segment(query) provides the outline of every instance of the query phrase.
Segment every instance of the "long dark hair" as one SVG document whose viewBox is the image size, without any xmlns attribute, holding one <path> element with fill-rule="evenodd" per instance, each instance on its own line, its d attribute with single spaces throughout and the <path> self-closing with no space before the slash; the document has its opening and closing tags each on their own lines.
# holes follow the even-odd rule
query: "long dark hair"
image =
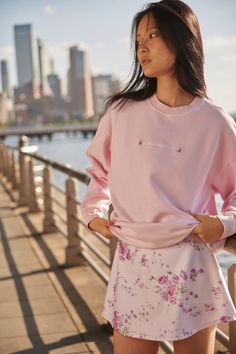
<svg viewBox="0 0 236 354">
<path fill-rule="evenodd" d="M 143 72 L 142 68 L 137 58 L 136 32 L 139 24 L 143 16 L 152 14 L 156 22 L 161 35 L 168 47 L 175 51 L 176 57 L 175 68 L 175 72 L 178 82 L 183 89 L 195 96 L 204 97 L 208 98 L 206 91 L 206 86 L 204 76 L 204 58 L 203 47 L 199 23 L 197 18 L 192 9 L 186 4 L 179 0 L 163 0 L 161 1 L 147 4 L 144 9 L 135 15 L 132 23 L 131 36 L 131 48 L 134 53 L 132 68 L 131 78 L 123 90 L 108 97 L 106 101 L 106 109 L 114 102 L 119 100 L 118 105 L 125 102 L 129 99 L 138 101 L 143 100 L 151 96 L 156 92 L 157 84 L 157 79 L 146 77 Z"/>
</svg>

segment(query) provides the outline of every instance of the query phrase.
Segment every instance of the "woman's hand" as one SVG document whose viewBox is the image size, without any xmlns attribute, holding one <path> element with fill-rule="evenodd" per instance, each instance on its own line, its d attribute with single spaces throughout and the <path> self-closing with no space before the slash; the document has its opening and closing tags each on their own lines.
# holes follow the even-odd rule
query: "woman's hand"
<svg viewBox="0 0 236 354">
<path fill-rule="evenodd" d="M 109 239 L 114 236 L 109 229 L 109 226 L 113 225 L 113 222 L 108 220 L 104 218 L 99 217 L 95 217 L 88 223 L 89 228 L 101 234 L 105 237 Z"/>
<path fill-rule="evenodd" d="M 196 218 L 201 223 L 193 230 L 193 234 L 197 235 L 203 242 L 212 242 L 217 240 L 222 236 L 224 229 L 224 227 L 221 221 L 217 216 L 213 215 L 203 215 L 195 213 L 189 211 L 189 214 Z"/>
</svg>

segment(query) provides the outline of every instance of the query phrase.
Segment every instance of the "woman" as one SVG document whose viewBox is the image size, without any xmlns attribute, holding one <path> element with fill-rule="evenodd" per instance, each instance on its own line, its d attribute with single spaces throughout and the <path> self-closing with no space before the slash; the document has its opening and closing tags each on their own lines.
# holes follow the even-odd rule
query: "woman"
<svg viewBox="0 0 236 354">
<path fill-rule="evenodd" d="M 215 254 L 223 249 L 226 238 L 236 232 L 236 166 L 236 129 L 234 119 L 207 98 L 203 69 L 203 48 L 198 20 L 190 7 L 178 0 L 165 0 L 148 4 L 144 10 L 136 14 L 133 21 L 132 34 L 135 38 L 135 58 L 133 75 L 126 88 L 109 99 L 106 113 L 102 118 L 95 136 L 87 151 L 87 155 L 93 165 L 86 170 L 92 177 L 82 204 L 82 213 L 89 228 L 109 238 L 117 237 L 118 241 L 109 281 L 103 313 L 104 318 L 110 321 L 114 329 L 114 354 L 155 354 L 161 340 L 172 340 L 176 354 L 213 354 L 217 323 L 228 322 L 236 319 L 236 311 L 231 299 Z M 215 193 L 220 193 L 223 200 L 222 215 L 217 215 Z M 109 222 L 104 216 L 112 202 L 113 208 Z"/>
</svg>

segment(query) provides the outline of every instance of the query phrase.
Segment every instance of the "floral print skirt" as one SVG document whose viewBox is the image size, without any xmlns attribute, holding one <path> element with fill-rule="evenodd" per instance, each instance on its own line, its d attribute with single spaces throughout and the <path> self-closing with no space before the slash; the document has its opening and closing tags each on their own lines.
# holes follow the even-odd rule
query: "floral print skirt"
<svg viewBox="0 0 236 354">
<path fill-rule="evenodd" d="M 127 336 L 160 341 L 168 340 L 172 341 L 182 339 L 191 336 L 196 332 L 211 325 L 236 320 L 236 310 L 232 301 L 222 272 L 215 255 L 196 235 L 189 235 L 185 240 L 172 246 L 158 249 L 144 249 L 129 245 L 119 239 L 117 245 L 109 280 L 102 314 L 111 324 L 114 329 Z"/>
</svg>

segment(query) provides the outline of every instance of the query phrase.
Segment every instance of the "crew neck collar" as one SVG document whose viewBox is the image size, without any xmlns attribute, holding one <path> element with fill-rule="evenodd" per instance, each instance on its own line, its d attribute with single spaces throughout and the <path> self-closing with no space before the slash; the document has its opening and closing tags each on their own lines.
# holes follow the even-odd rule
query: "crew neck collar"
<svg viewBox="0 0 236 354">
<path fill-rule="evenodd" d="M 171 107 L 167 105 L 160 101 L 156 95 L 156 93 L 154 93 L 149 99 L 150 102 L 154 109 L 155 109 L 165 114 L 170 115 L 177 115 L 189 112 L 190 111 L 196 107 L 203 103 L 204 99 L 205 98 L 203 98 L 196 96 L 194 98 L 189 104 L 175 107 Z"/>
</svg>

